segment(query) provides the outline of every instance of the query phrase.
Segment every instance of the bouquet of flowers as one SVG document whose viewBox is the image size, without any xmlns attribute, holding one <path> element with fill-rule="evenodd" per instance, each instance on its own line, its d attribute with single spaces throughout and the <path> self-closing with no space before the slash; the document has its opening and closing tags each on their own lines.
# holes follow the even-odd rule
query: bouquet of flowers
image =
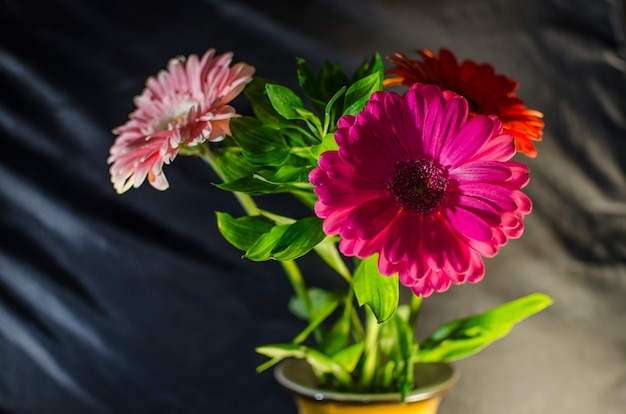
<svg viewBox="0 0 626 414">
<path fill-rule="evenodd" d="M 227 212 L 215 212 L 220 233 L 250 261 L 279 260 L 296 293 L 288 308 L 307 323 L 302 331 L 288 342 L 258 346 L 256 350 L 269 358 L 257 370 L 262 371 L 287 358 L 305 359 L 323 386 L 358 392 L 398 392 L 404 395 L 414 386 L 413 369 L 415 363 L 456 360 L 467 357 L 507 334 L 516 323 L 550 305 L 551 299 L 536 292 L 482 313 L 446 323 L 419 342 L 414 328 L 423 298 L 448 289 L 452 284 L 477 283 L 485 273 L 484 258 L 496 255 L 500 247 L 523 234 L 523 217 L 531 212 L 531 201 L 521 190 L 529 181 L 527 165 L 511 160 L 517 152 L 534 158 L 543 127 L 542 113 L 527 108 L 516 94 L 517 82 L 494 72 L 493 66 L 467 60 L 459 63 L 451 51 L 418 50 L 415 60 L 399 53 L 387 58 L 392 67 L 385 72 L 382 56 L 375 54 L 348 75 L 338 64 L 326 62 L 315 73 L 302 57 L 295 62 L 301 91 L 297 92 L 268 79 L 254 76 L 254 67 L 244 63 L 232 64 L 233 53 L 217 54 L 212 48 L 202 56 L 174 57 L 158 75 L 149 78 L 127 122 L 113 131 L 117 136 L 109 156 L 111 181 L 119 194 L 146 181 L 159 191 L 169 188 L 163 169 L 179 155 L 200 156 L 222 181 L 216 186 L 235 195 L 248 215 L 235 217 Z M 296 259 L 311 252 L 318 255 L 346 284 L 343 291 L 329 291 L 307 285 Z M 291 193 L 294 201 L 310 208 L 311 216 L 297 219 L 260 208 L 255 199 L 279 193 Z M 243 91 L 254 113 L 242 116 L 229 103 Z M 409 300 L 401 301 L 400 289 L 410 289 Z"/>
</svg>

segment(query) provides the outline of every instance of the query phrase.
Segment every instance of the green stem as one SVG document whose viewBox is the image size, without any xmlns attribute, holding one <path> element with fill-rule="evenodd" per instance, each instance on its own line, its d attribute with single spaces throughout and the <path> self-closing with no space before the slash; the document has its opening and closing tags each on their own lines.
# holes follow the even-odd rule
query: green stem
<svg viewBox="0 0 626 414">
<path fill-rule="evenodd" d="M 370 308 L 366 306 L 365 309 L 366 316 L 365 337 L 365 346 L 363 367 L 363 371 L 361 377 L 361 385 L 364 389 L 368 389 L 371 385 L 375 378 L 376 369 L 378 364 L 378 343 L 380 327 L 373 313 Z"/>
<path fill-rule="evenodd" d="M 295 292 L 304 305 L 310 318 L 313 318 L 314 309 L 305 283 L 299 268 L 294 261 L 290 260 L 280 262 Z M 219 167 L 216 156 L 207 145 L 199 145 L 193 153 L 201 157 L 213 170 L 223 182 L 226 181 L 223 173 Z M 247 194 L 239 192 L 232 192 L 245 212 L 251 216 L 260 215 L 261 211 L 251 196 Z M 316 338 L 319 333 L 316 329 Z"/>
<path fill-rule="evenodd" d="M 422 300 L 423 298 L 414 294 L 411 294 L 409 305 L 410 312 L 409 313 L 409 326 L 415 329 L 417 323 L 417 319 L 419 315 L 421 308 Z"/>
</svg>

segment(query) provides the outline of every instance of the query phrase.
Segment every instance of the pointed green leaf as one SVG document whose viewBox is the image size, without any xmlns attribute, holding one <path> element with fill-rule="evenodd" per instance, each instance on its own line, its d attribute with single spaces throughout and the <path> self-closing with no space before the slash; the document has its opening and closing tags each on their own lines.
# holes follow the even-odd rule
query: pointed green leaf
<svg viewBox="0 0 626 414">
<path fill-rule="evenodd" d="M 281 85 L 275 84 L 266 84 L 265 88 L 266 88 L 267 95 L 272 105 L 276 112 L 286 119 L 290 120 L 299 119 L 303 119 L 297 110 L 300 109 L 304 109 L 303 103 L 299 96 L 298 96 L 290 89 Z"/>
<path fill-rule="evenodd" d="M 271 220 L 262 216 L 245 216 L 236 219 L 227 213 L 220 212 L 216 212 L 218 228 L 223 237 L 234 246 L 241 250 L 246 251 L 264 234 L 268 232 L 274 227 L 275 223 Z"/>
<path fill-rule="evenodd" d="M 327 319 L 329 315 L 333 313 L 338 306 L 341 300 L 341 297 L 337 295 L 327 295 L 324 300 L 317 309 L 316 309 L 311 321 L 305 329 L 294 338 L 293 343 L 298 344 L 302 343 L 317 327 Z"/>
<path fill-rule="evenodd" d="M 323 341 L 319 344 L 319 349 L 325 353 L 325 354 L 332 355 L 344 348 L 349 342 L 350 338 L 351 314 L 343 312 L 336 322 L 332 326 L 330 330 L 324 334 Z"/>
<path fill-rule="evenodd" d="M 332 360 L 339 364 L 345 371 L 352 373 L 355 369 L 365 349 L 365 345 L 363 341 L 360 341 L 348 347 L 343 349 L 332 356 Z"/>
<path fill-rule="evenodd" d="M 278 344 L 259 347 L 255 350 L 261 354 L 271 358 L 269 361 L 257 367 L 257 372 L 261 372 L 269 368 L 284 359 L 291 358 L 305 359 L 311 366 L 316 375 L 329 374 L 335 377 L 336 379 L 343 387 L 348 388 L 352 386 L 352 380 L 349 373 L 339 364 L 327 356 L 314 349 L 302 345 L 286 344 Z"/>
<path fill-rule="evenodd" d="M 297 221 L 289 226 L 279 241 L 273 248 L 271 253 L 274 258 L 278 260 L 293 260 L 307 253 L 323 240 L 326 236 L 322 228 L 322 220 L 316 217 L 308 217 Z"/>
<path fill-rule="evenodd" d="M 286 126 L 294 125 L 294 121 L 287 120 L 276 112 L 267 95 L 266 88 L 266 84 L 274 84 L 276 83 L 259 77 L 254 77 L 252 81 L 248 84 L 244 90 L 245 95 L 251 104 L 255 116 L 264 124 L 272 128 L 277 129 Z"/>
<path fill-rule="evenodd" d="M 322 304 L 326 301 L 328 296 L 337 295 L 336 293 L 327 291 L 317 287 L 312 287 L 308 289 L 308 293 L 314 312 L 319 309 Z M 289 311 L 298 318 L 307 321 L 309 320 L 309 314 L 302 300 L 298 295 L 293 295 L 288 304 Z"/>
<path fill-rule="evenodd" d="M 265 261 L 272 258 L 271 252 L 275 245 L 280 242 L 280 239 L 290 226 L 288 225 L 279 225 L 272 228 L 271 231 L 264 234 L 246 251 L 244 257 L 254 261 Z"/>
<path fill-rule="evenodd" d="M 337 121 L 341 114 L 340 112 L 341 104 L 339 100 L 340 97 L 343 96 L 347 88 L 344 86 L 336 92 L 326 105 L 324 109 L 324 124 L 323 131 L 330 132 L 335 132 L 337 125 Z"/>
<path fill-rule="evenodd" d="M 326 237 L 321 227 L 322 220 L 316 217 L 309 217 L 304 219 L 298 220 L 292 224 L 275 226 L 271 231 L 262 235 L 252 247 L 246 252 L 245 257 L 255 261 L 262 261 L 271 259 L 282 260 L 293 260 L 305 254 L 316 246 L 316 245 Z"/>
<path fill-rule="evenodd" d="M 336 245 L 337 241 L 337 237 L 327 237 L 314 248 L 316 253 L 318 254 L 323 261 L 339 274 L 347 280 L 351 279 L 351 273 L 346 264 L 342 255 L 340 255 Z"/>
<path fill-rule="evenodd" d="M 304 166 L 304 167 L 289 165 L 284 165 L 279 168 L 271 170 L 264 170 L 258 171 L 258 175 L 262 175 L 265 180 L 272 183 L 309 183 L 308 177 L 310 172 L 313 168 L 313 166 Z"/>
<path fill-rule="evenodd" d="M 349 87 L 345 98 L 343 114 L 355 115 L 364 108 L 372 93 L 373 93 L 382 89 L 382 84 L 379 73 L 372 73 L 372 74 L 356 82 Z"/>
<path fill-rule="evenodd" d="M 244 116 L 232 118 L 229 125 L 231 130 L 234 141 L 243 149 L 243 157 L 252 164 L 266 166 L 281 166 L 290 155 L 290 150 L 281 134 L 275 130 L 261 123 L 258 119 Z"/>
<path fill-rule="evenodd" d="M 354 284 L 355 294 L 360 306 L 366 305 L 370 307 L 377 319 L 378 323 L 382 323 L 388 320 L 395 312 L 398 306 L 399 296 L 399 292 L 398 279 L 397 275 L 391 276 L 384 276 L 380 274 L 377 264 L 378 255 L 376 254 L 366 259 L 361 261 L 355 272 L 354 279 Z"/>
<path fill-rule="evenodd" d="M 304 359 L 306 356 L 307 348 L 303 346 L 294 344 L 276 344 L 274 345 L 270 345 L 258 347 L 256 348 L 256 352 L 262 355 L 267 356 L 272 359 L 260 365 L 256 369 L 257 373 L 265 371 L 284 359 L 293 358 Z"/>
<path fill-rule="evenodd" d="M 311 147 L 311 154 L 315 159 L 319 159 L 322 153 L 326 151 L 338 150 L 338 146 L 335 140 L 333 133 L 327 133 L 323 138 L 321 143 Z"/>
<path fill-rule="evenodd" d="M 535 293 L 504 304 L 480 314 L 450 322 L 440 327 L 427 338 L 423 342 L 418 353 L 419 361 L 426 362 L 451 361 L 467 357 L 479 351 L 495 341 L 507 335 L 515 324 L 544 309 L 552 303 L 551 298 L 543 294 Z"/>
<path fill-rule="evenodd" d="M 247 176 L 251 176 L 255 169 L 256 168 L 246 161 L 240 154 L 232 152 L 224 152 L 217 157 L 218 166 L 224 176 L 225 181 L 233 181 Z"/>
<path fill-rule="evenodd" d="M 378 73 L 380 77 L 380 81 L 382 85 L 384 74 L 384 70 L 383 61 L 380 55 L 377 53 L 368 60 L 366 60 L 357 68 L 353 74 L 351 79 L 351 83 L 354 83 L 359 80 L 374 73 Z"/>
<path fill-rule="evenodd" d="M 216 187 L 228 191 L 245 193 L 253 195 L 271 194 L 274 193 L 287 192 L 288 188 L 280 185 L 268 182 L 255 174 L 255 175 L 243 177 L 239 179 L 232 181 L 219 184 L 216 184 Z"/>
<path fill-rule="evenodd" d="M 343 72 L 340 65 L 329 61 L 325 61 L 315 77 L 303 57 L 297 60 L 298 77 L 301 88 L 305 94 L 312 102 L 315 110 L 320 116 L 324 115 L 325 109 L 329 101 L 340 89 L 348 84 L 347 76 Z M 338 108 L 333 112 L 337 112 L 342 108 L 338 101 L 333 106 Z"/>
<path fill-rule="evenodd" d="M 349 373 L 338 363 L 331 358 L 314 349 L 308 349 L 305 357 L 308 362 L 316 373 L 321 374 L 332 374 L 343 387 L 348 388 L 352 387 L 352 379 Z"/>
<path fill-rule="evenodd" d="M 299 57 L 297 60 L 297 71 L 299 83 L 302 90 L 316 107 L 324 107 L 326 100 L 323 93 L 320 89 L 316 78 L 313 74 L 304 58 Z"/>
</svg>

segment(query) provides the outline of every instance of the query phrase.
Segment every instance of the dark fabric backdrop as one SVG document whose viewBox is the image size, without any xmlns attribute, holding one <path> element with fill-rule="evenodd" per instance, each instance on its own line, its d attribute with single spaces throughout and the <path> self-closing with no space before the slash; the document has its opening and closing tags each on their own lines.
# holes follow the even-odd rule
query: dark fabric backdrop
<svg viewBox="0 0 626 414">
<path fill-rule="evenodd" d="M 624 17 L 621 0 L 439 0 L 435 2 L 399 0 L 255 1 L 232 0 L 178 1 L 0 0 L 0 411 L 17 414 L 200 413 L 295 413 L 293 403 L 268 372 L 258 375 L 253 370 L 263 359 L 252 351 L 257 345 L 288 340 L 303 326 L 284 310 L 292 290 L 276 263 L 251 264 L 217 235 L 213 210 L 239 211 L 231 196 L 211 186 L 215 179 L 198 160 L 179 158 L 165 170 L 172 188 L 161 193 L 146 185 L 118 197 L 111 187 L 106 159 L 114 138 L 110 129 L 124 123 L 147 77 L 159 71 L 173 55 L 201 54 L 211 46 L 257 67 L 257 74 L 296 88 L 295 56 L 303 56 L 317 69 L 325 58 L 339 62 L 349 71 L 377 51 L 386 56 L 398 50 L 410 55 L 413 48 L 449 48 L 460 57 L 489 63 L 521 83 L 519 94 L 529 106 L 545 113 L 546 127 L 538 158 L 529 161 L 532 181 L 527 190 L 535 205 L 522 239 L 510 242 L 496 258 L 488 260 L 486 280 L 476 285 L 458 286 L 427 300 L 418 336 L 447 320 L 480 311 L 531 292 L 542 291 L 554 297 L 554 306 L 516 327 L 511 335 L 474 357 L 457 363 L 463 377 L 442 403 L 441 414 L 554 414 L 625 413 L 626 399 L 626 100 Z M 328 288 L 339 281 L 311 257 L 302 264 L 311 283 Z M 290 212 L 295 208 L 281 199 L 265 202 Z M 235 101 L 241 113 L 248 109 L 243 99 Z"/>
</svg>

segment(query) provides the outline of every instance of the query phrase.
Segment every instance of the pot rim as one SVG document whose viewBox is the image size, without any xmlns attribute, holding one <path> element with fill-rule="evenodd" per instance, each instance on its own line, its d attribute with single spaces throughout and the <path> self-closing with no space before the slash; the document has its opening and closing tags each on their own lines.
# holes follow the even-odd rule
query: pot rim
<svg viewBox="0 0 626 414">
<path fill-rule="evenodd" d="M 277 381 L 288 390 L 305 397 L 320 401 L 325 400 L 340 402 L 381 403 L 402 401 L 400 393 L 351 393 L 318 388 L 317 380 L 310 366 L 306 361 L 298 359 L 289 359 L 277 365 L 274 370 L 274 375 Z M 419 363 L 415 365 L 415 378 L 422 378 L 425 382 L 409 392 L 404 401 L 413 402 L 425 400 L 443 394 L 448 390 L 458 381 L 459 373 L 451 364 L 441 362 L 439 363 Z"/>
</svg>

